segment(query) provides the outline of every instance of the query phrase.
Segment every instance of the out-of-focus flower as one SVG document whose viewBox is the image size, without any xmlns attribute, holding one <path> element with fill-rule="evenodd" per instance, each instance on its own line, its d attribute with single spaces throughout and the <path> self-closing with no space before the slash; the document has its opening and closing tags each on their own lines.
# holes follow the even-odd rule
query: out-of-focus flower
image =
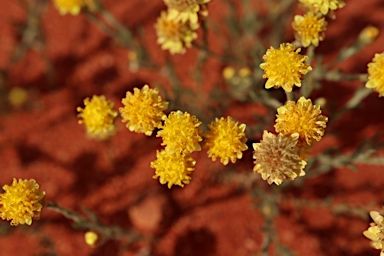
<svg viewBox="0 0 384 256">
<path fill-rule="evenodd" d="M 164 124 L 160 128 L 162 129 L 158 132 L 157 137 L 161 137 L 163 141 L 161 145 L 165 145 L 168 152 L 180 154 L 187 154 L 191 153 L 195 151 L 200 151 L 201 147 L 199 143 L 202 139 L 201 134 L 203 133 L 199 127 L 201 123 L 195 116 L 190 114 L 186 112 L 177 111 L 175 112 L 171 112 L 168 117 L 164 117 Z"/>
<path fill-rule="evenodd" d="M 292 21 L 292 26 L 295 31 L 295 36 L 297 40 L 301 42 L 304 47 L 308 47 L 311 44 L 318 47 L 319 41 L 324 40 L 324 32 L 326 29 L 327 21 L 326 23 L 325 18 L 320 16 L 320 15 L 309 12 L 303 16 L 299 15 L 295 15 L 293 23 Z"/>
<path fill-rule="evenodd" d="M 78 107 L 77 110 L 79 112 L 78 116 L 80 119 L 78 124 L 85 124 L 87 132 L 90 137 L 95 139 L 104 140 L 110 137 L 115 133 L 115 129 L 114 120 L 118 113 L 113 108 L 114 104 L 110 101 L 106 100 L 105 96 L 98 96 L 94 95 L 91 100 L 87 97 L 84 101 L 85 108 Z"/>
<path fill-rule="evenodd" d="M 380 53 L 382 54 L 375 54 L 375 55 L 372 61 L 368 65 L 368 80 L 365 86 L 379 93 L 379 97 L 383 97 L 384 95 L 384 53 Z"/>
<path fill-rule="evenodd" d="M 267 180 L 268 184 L 274 183 L 280 185 L 285 180 L 294 180 L 297 176 L 301 176 L 305 175 L 304 168 L 306 166 L 306 162 L 299 157 L 299 147 L 297 146 L 298 140 L 298 134 L 293 134 L 290 136 L 285 136 L 281 134 L 275 135 L 266 131 L 264 131 L 262 140 L 258 143 L 253 144 L 254 151 L 253 158 L 257 160 L 253 161 L 255 165 L 253 171 L 260 174 L 263 180 Z"/>
<path fill-rule="evenodd" d="M 130 131 L 139 133 L 143 133 L 148 136 L 152 135 L 153 130 L 161 125 L 161 119 L 167 116 L 164 113 L 168 106 L 168 102 L 163 101 L 159 93 L 158 89 L 150 89 L 148 85 L 145 85 L 142 89 L 134 88 L 134 93 L 128 92 L 126 93 L 126 97 L 122 99 L 123 107 L 119 109 L 122 117 L 123 121 L 127 123 L 126 126 Z"/>
<path fill-rule="evenodd" d="M 301 48 L 296 49 L 295 46 L 289 43 L 285 44 L 280 44 L 280 49 L 269 48 L 263 58 L 265 62 L 259 65 L 264 71 L 263 77 L 268 79 L 264 87 L 268 89 L 273 87 L 276 88 L 282 87 L 286 92 L 291 92 L 294 85 L 300 87 L 303 77 L 307 72 L 312 70 L 311 66 L 305 63 L 309 57 L 299 54 Z"/>
<path fill-rule="evenodd" d="M 2 219 L 7 221 L 11 220 L 11 225 L 16 226 L 20 224 L 32 225 L 32 219 L 39 219 L 41 210 L 43 206 L 42 203 L 45 193 L 45 192 L 40 190 L 39 186 L 34 179 L 26 180 L 19 179 L 18 181 L 14 177 L 12 185 L 4 185 L 3 187 L 4 193 L 0 194 L 0 215 Z"/>
<path fill-rule="evenodd" d="M 92 247 L 94 247 L 99 243 L 100 239 L 99 234 L 97 232 L 93 231 L 89 231 L 85 233 L 84 237 L 86 244 Z"/>
<path fill-rule="evenodd" d="M 342 0 L 298 0 L 301 2 L 305 4 L 311 5 L 315 10 L 320 11 L 323 15 L 327 15 L 329 11 L 333 11 L 337 9 L 341 8 L 345 6 L 345 2 Z"/>
<path fill-rule="evenodd" d="M 95 5 L 94 0 L 54 0 L 54 3 L 61 15 L 65 15 L 68 13 L 72 14 L 73 15 L 78 15 L 83 7 L 87 7 L 93 9 Z"/>
<path fill-rule="evenodd" d="M 28 99 L 28 94 L 27 90 L 24 89 L 19 87 L 15 87 L 11 89 L 8 94 L 8 100 L 11 105 L 16 108 L 18 108 L 24 105 Z"/>
<path fill-rule="evenodd" d="M 223 77 L 225 80 L 229 80 L 232 79 L 235 75 L 236 74 L 236 70 L 232 67 L 228 66 L 229 67 L 225 67 L 222 72 Z"/>
<path fill-rule="evenodd" d="M 196 30 L 199 26 L 193 26 L 188 22 L 184 22 L 172 19 L 168 12 L 162 12 L 155 25 L 155 27 L 157 34 L 157 43 L 160 44 L 163 50 L 169 50 L 171 54 L 181 54 L 185 53 L 186 49 L 190 47 L 193 40 L 197 38 Z"/>
<path fill-rule="evenodd" d="M 277 111 L 277 117 L 275 126 L 276 132 L 286 135 L 299 134 L 299 146 L 304 144 L 311 145 L 315 141 L 319 141 L 324 134 L 324 132 L 328 118 L 322 115 L 321 114 L 320 105 L 313 105 L 311 100 L 301 97 L 296 103 L 293 101 L 288 101 L 285 105 L 278 108 Z"/>
<path fill-rule="evenodd" d="M 219 157 L 224 165 L 226 165 L 230 162 L 235 163 L 237 159 L 241 159 L 243 154 L 241 153 L 248 148 L 246 144 L 247 139 L 245 135 L 246 124 L 239 124 L 230 117 L 226 119 L 222 117 L 219 119 L 217 118 L 208 125 L 209 131 L 204 135 L 205 141 L 205 147 L 208 148 L 208 155 L 214 162 Z"/>
<path fill-rule="evenodd" d="M 378 28 L 374 26 L 367 26 L 360 32 L 359 36 L 359 40 L 364 43 L 367 44 L 372 43 L 378 36 L 380 32 Z"/>
<path fill-rule="evenodd" d="M 376 211 L 372 211 L 371 210 L 370 215 L 374 222 L 370 224 L 370 226 L 367 230 L 363 232 L 364 236 L 371 240 L 371 246 L 376 249 L 381 250 L 380 256 L 384 256 L 384 214 Z"/>
<path fill-rule="evenodd" d="M 191 179 L 190 175 L 194 170 L 194 166 L 196 161 L 187 154 L 187 155 L 179 153 L 170 152 L 166 150 L 161 151 L 157 151 L 157 159 L 151 163 L 151 168 L 155 168 L 155 175 L 152 177 L 155 179 L 159 178 L 159 182 L 162 184 L 168 183 L 168 188 L 170 188 L 174 185 L 178 185 L 182 187 L 186 184 L 189 184 Z"/>
<path fill-rule="evenodd" d="M 197 24 L 198 22 L 198 15 L 199 13 L 204 16 L 207 16 L 207 10 L 205 4 L 211 1 L 212 0 L 164 0 L 164 3 L 167 5 L 169 13 L 170 19 L 172 19 L 176 21 L 187 22 L 187 21 L 193 24 Z"/>
</svg>

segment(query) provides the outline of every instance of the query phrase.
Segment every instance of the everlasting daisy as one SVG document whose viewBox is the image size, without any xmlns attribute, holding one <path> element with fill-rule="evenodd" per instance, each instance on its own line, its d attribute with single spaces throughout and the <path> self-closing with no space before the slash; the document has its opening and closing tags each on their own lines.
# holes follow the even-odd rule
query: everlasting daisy
<svg viewBox="0 0 384 256">
<path fill-rule="evenodd" d="M 295 31 L 295 36 L 297 40 L 301 42 L 304 47 L 308 47 L 311 44 L 318 47 L 319 41 L 324 40 L 324 32 L 326 29 L 327 21 L 326 23 L 325 18 L 310 12 L 303 16 L 299 15 L 295 15 L 293 23 L 292 21 L 292 26 Z"/>
<path fill-rule="evenodd" d="M 205 4 L 211 1 L 212 0 L 164 0 L 164 2 L 167 6 L 169 11 L 170 18 L 176 20 L 176 21 L 187 22 L 187 21 L 193 24 L 197 24 L 198 22 L 198 15 L 199 13 L 205 16 L 207 15 L 207 12 Z"/>
<path fill-rule="evenodd" d="M 282 87 L 286 92 L 291 92 L 294 85 L 300 87 L 302 78 L 307 72 L 313 70 L 309 65 L 305 63 L 308 59 L 308 57 L 299 54 L 301 48 L 295 49 L 295 46 L 289 43 L 281 44 L 279 49 L 270 48 L 263 57 L 264 63 L 260 64 L 260 68 L 264 70 L 263 78 L 267 78 L 268 79 L 264 87 L 268 89 L 273 87 L 276 88 Z"/>
<path fill-rule="evenodd" d="M 292 101 L 288 101 L 285 105 L 278 108 L 277 111 L 277 117 L 275 126 L 276 132 L 286 135 L 299 134 L 299 144 L 302 145 L 306 144 L 311 145 L 315 141 L 319 141 L 324 134 L 324 132 L 328 118 L 322 115 L 321 114 L 320 105 L 313 105 L 311 100 L 302 97 L 296 102 Z"/>
<path fill-rule="evenodd" d="M 180 154 L 186 154 L 201 150 L 199 142 L 203 141 L 201 136 L 202 132 L 200 128 L 201 122 L 194 116 L 186 112 L 177 111 L 175 112 L 171 112 L 168 117 L 164 117 L 164 125 L 160 126 L 161 130 L 158 132 L 157 137 L 161 137 L 163 141 L 161 145 L 165 145 L 168 152 L 172 152 Z"/>
<path fill-rule="evenodd" d="M 212 122 L 208 125 L 209 131 L 204 135 L 205 141 L 205 147 L 208 148 L 208 155 L 214 162 L 219 157 L 224 165 L 226 165 L 230 162 L 235 163 L 237 159 L 241 159 L 243 154 L 241 152 L 247 149 L 245 131 L 246 125 L 244 124 L 239 125 L 238 122 L 233 121 L 231 117 L 227 117 L 227 119 L 223 118 L 217 118 Z"/>
<path fill-rule="evenodd" d="M 266 131 L 264 131 L 262 140 L 258 143 L 253 144 L 254 151 L 253 158 L 257 160 L 254 161 L 254 172 L 260 174 L 263 180 L 267 180 L 268 184 L 274 183 L 279 186 L 284 180 L 294 180 L 297 176 L 301 176 L 305 175 L 304 168 L 306 166 L 306 162 L 299 157 L 299 147 L 297 146 L 298 140 L 298 134 L 293 134 L 290 136 L 285 136 L 281 134 L 275 135 Z"/>
<path fill-rule="evenodd" d="M 128 92 L 127 91 L 126 96 L 122 101 L 124 107 L 120 108 L 119 110 L 121 114 L 123 121 L 127 123 L 126 126 L 130 131 L 139 133 L 143 133 L 148 136 L 150 136 L 155 128 L 160 126 L 162 118 L 166 116 L 164 113 L 168 106 L 168 102 L 163 101 L 159 94 L 158 89 L 150 89 L 148 85 L 145 85 L 142 89 L 134 88 L 134 93 Z"/>
<path fill-rule="evenodd" d="M 115 129 L 114 120 L 118 113 L 113 108 L 113 103 L 107 100 L 106 100 L 104 96 L 93 96 L 91 100 L 87 97 L 84 101 L 85 108 L 78 107 L 77 110 L 79 112 L 78 116 L 80 119 L 78 124 L 85 124 L 87 131 L 88 135 L 92 138 L 102 140 L 107 139 L 115 133 Z"/>
<path fill-rule="evenodd" d="M 364 85 L 368 88 L 372 89 L 377 92 L 379 93 L 379 97 L 383 97 L 384 95 L 384 53 L 380 53 L 382 54 L 375 54 L 375 55 L 371 63 L 368 64 L 368 82 Z"/>
<path fill-rule="evenodd" d="M 157 38 L 157 43 L 160 44 L 163 50 L 169 50 L 171 54 L 181 54 L 185 53 L 186 49 L 190 47 L 193 40 L 197 38 L 196 26 L 191 26 L 190 22 L 185 22 L 174 20 L 170 16 L 167 12 L 162 12 L 155 25 L 156 30 L 158 39 Z"/>
<path fill-rule="evenodd" d="M 384 256 L 384 214 L 376 211 L 372 211 L 371 210 L 370 215 L 374 222 L 370 224 L 370 226 L 367 230 L 363 232 L 364 236 L 371 240 L 371 246 L 376 249 L 381 250 L 380 256 Z"/>
<path fill-rule="evenodd" d="M 155 179 L 159 178 L 159 182 L 162 184 L 168 183 L 168 188 L 170 188 L 174 185 L 178 185 L 182 187 L 186 184 L 189 184 L 191 179 L 190 174 L 194 171 L 195 160 L 188 155 L 178 153 L 170 152 L 166 150 L 161 151 L 157 151 L 157 159 L 151 163 L 151 168 L 155 168 L 155 175 L 152 177 Z"/>
<path fill-rule="evenodd" d="M 341 8 L 345 6 L 345 2 L 342 0 L 298 0 L 301 2 L 305 4 L 311 5 L 314 9 L 320 11 L 323 15 L 327 15 L 329 11 L 333 11 L 337 9 Z"/>
<path fill-rule="evenodd" d="M 79 14 L 82 7 L 94 8 L 94 0 L 54 0 L 54 3 L 56 7 L 62 16 L 63 15 L 69 13 L 73 15 L 77 15 Z"/>
<path fill-rule="evenodd" d="M 0 217 L 4 220 L 11 221 L 11 226 L 16 226 L 20 224 L 32 225 L 32 219 L 39 219 L 41 210 L 43 206 L 42 203 L 43 197 L 44 199 L 45 192 L 40 190 L 39 186 L 34 179 L 26 180 L 18 179 L 13 179 L 12 185 L 4 185 L 3 187 L 4 193 L 0 194 Z"/>
</svg>

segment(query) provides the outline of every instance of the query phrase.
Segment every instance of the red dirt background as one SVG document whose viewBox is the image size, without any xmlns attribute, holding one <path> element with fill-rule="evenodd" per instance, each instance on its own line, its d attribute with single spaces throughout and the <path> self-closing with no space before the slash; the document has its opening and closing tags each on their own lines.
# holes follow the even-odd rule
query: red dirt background
<svg viewBox="0 0 384 256">
<path fill-rule="evenodd" d="M 91 248 L 84 243 L 84 231 L 72 229 L 70 221 L 50 210 L 43 210 L 41 218 L 30 226 L 11 227 L 4 220 L 0 224 L 0 255 L 239 255 L 257 255 L 263 239 L 260 229 L 265 219 L 255 206 L 255 201 L 240 183 L 220 180 L 224 172 L 248 173 L 252 171 L 252 153 L 248 150 L 241 161 L 227 168 L 210 161 L 204 151 L 195 154 L 197 165 L 190 184 L 182 188 L 174 187 L 170 190 L 152 178 L 154 172 L 148 164 L 156 158 L 156 149 L 160 149 L 160 139 L 131 133 L 119 121 L 117 135 L 107 144 L 86 139 L 84 127 L 77 124 L 76 109 L 85 97 L 101 94 L 114 101 L 117 108 L 121 106 L 120 99 L 125 96 L 125 92 L 146 83 L 155 86 L 157 82 L 168 83 L 160 75 L 147 71 L 131 72 L 128 67 L 127 51 L 82 16 L 60 16 L 51 3 L 42 16 L 47 43 L 46 52 L 55 70 L 54 86 L 48 84 L 45 73 L 45 63 L 38 52 L 31 50 L 17 63 L 7 66 L 9 57 L 20 40 L 17 25 L 25 21 L 26 13 L 14 1 L 0 0 L 0 67 L 6 75 L 1 82 L 4 88 L 22 87 L 29 92 L 29 99 L 22 109 L 13 109 L 5 102 L 6 95 L 1 96 L 3 108 L 0 123 L 0 161 L 1 165 L 0 184 L 10 184 L 13 178 L 35 178 L 45 192 L 47 201 L 54 201 L 64 207 L 80 212 L 83 206 L 95 212 L 105 224 L 135 227 L 144 234 L 156 237 L 156 242 L 150 247 L 145 242 L 128 249 L 119 241 L 108 241 L 99 247 Z M 369 221 L 347 215 L 335 216 L 326 209 L 294 208 L 289 202 L 283 203 L 276 225 L 281 243 L 290 248 L 298 255 L 379 255 L 378 251 L 370 248 L 368 240 L 361 234 L 369 225 Z M 331 196 L 338 202 L 346 202 L 353 206 L 369 208 L 369 203 L 384 204 L 384 167 L 371 165 L 360 165 L 358 173 L 342 167 L 320 177 L 311 179 L 302 187 L 288 192 L 293 196 L 315 201 Z M 384 32 L 384 3 L 380 0 L 349 0 L 345 8 L 336 12 L 337 19 L 329 23 L 325 40 L 317 50 L 328 58 L 334 56 L 340 48 L 353 42 L 361 29 L 367 25 L 374 25 Z M 329 145 L 337 145 L 345 152 L 352 150 L 362 141 L 373 136 L 384 128 L 384 98 L 379 99 L 377 94 L 371 93 L 358 110 L 354 111 L 328 129 L 329 134 L 317 147 L 317 151 Z M 143 25 L 146 42 L 154 59 L 164 63 L 164 55 L 157 43 L 153 25 L 164 6 L 161 0 L 105 1 L 106 7 L 123 23 L 132 28 Z M 384 33 L 380 33 L 379 39 L 339 67 L 347 72 L 365 72 L 367 64 L 376 52 L 384 52 Z M 356 84 L 348 83 L 327 83 L 324 90 L 315 93 L 314 97 L 325 97 L 330 101 L 345 102 L 352 94 Z M 206 77 L 203 86 L 220 85 L 222 64 L 210 58 L 203 71 Z M 192 49 L 185 55 L 172 57 L 179 73 L 187 78 L 191 70 L 196 50 Z M 234 102 L 228 112 L 242 122 L 252 120 L 253 105 Z M 209 5 L 210 18 L 217 19 L 224 14 L 221 0 L 214 0 Z M 219 51 L 222 45 L 220 39 L 210 34 L 211 48 Z M 187 86 L 194 88 L 199 86 L 185 78 Z M 336 131 L 340 133 L 338 137 L 330 134 Z M 273 249 L 269 255 L 277 255 Z"/>
</svg>

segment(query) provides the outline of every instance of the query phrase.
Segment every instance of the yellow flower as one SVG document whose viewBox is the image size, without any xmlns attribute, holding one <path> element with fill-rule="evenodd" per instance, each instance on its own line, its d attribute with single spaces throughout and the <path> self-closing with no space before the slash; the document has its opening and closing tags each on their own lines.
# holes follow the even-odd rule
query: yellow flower
<svg viewBox="0 0 384 256">
<path fill-rule="evenodd" d="M 104 96 L 98 96 L 94 95 L 90 101 L 88 97 L 84 101 L 85 108 L 78 107 L 77 110 L 79 112 L 78 117 L 81 118 L 78 122 L 81 124 L 85 124 L 88 135 L 92 138 L 100 140 L 104 140 L 110 137 L 115 133 L 115 129 L 114 120 L 118 113 L 113 108 L 113 103 L 107 100 L 106 100 Z"/>
<path fill-rule="evenodd" d="M 368 82 L 364 85 L 368 88 L 372 89 L 377 92 L 379 93 L 379 97 L 383 97 L 384 95 L 384 53 L 380 53 L 382 54 L 375 54 L 375 55 L 371 63 L 368 64 Z"/>
<path fill-rule="evenodd" d="M 208 125 L 210 130 L 205 134 L 205 147 L 208 148 L 208 156 L 214 161 L 216 161 L 217 157 L 221 158 L 221 162 L 226 165 L 230 162 L 235 163 L 237 159 L 241 159 L 243 154 L 241 153 L 249 147 L 245 144 L 247 140 L 244 132 L 247 125 L 243 124 L 239 125 L 238 122 L 233 121 L 231 117 L 227 117 L 227 119 L 222 118 L 219 119 L 217 118 Z"/>
<path fill-rule="evenodd" d="M 309 65 L 304 62 L 308 60 L 308 57 L 299 54 L 301 48 L 295 49 L 295 46 L 289 43 L 284 44 L 280 44 L 280 49 L 269 48 L 263 57 L 264 63 L 260 64 L 260 68 L 264 70 L 263 78 L 267 78 L 268 79 L 264 87 L 268 89 L 273 87 L 276 88 L 282 87 L 286 92 L 291 92 L 294 85 L 300 87 L 302 78 L 307 72 L 313 70 Z"/>
<path fill-rule="evenodd" d="M 193 24 L 197 24 L 198 22 L 198 15 L 199 13 L 205 16 L 207 16 L 207 12 L 205 4 L 211 1 L 212 0 L 164 0 L 164 3 L 167 5 L 169 13 L 170 18 L 176 21 L 186 22 L 188 21 L 192 23 Z"/>
<path fill-rule="evenodd" d="M 152 135 L 153 130 L 161 125 L 161 120 L 166 116 L 163 111 L 167 110 L 168 102 L 163 101 L 159 94 L 158 89 L 150 89 L 148 85 L 145 85 L 142 89 L 134 88 L 134 93 L 128 92 L 127 91 L 126 96 L 122 101 L 124 107 L 120 108 L 119 110 L 122 116 L 123 122 L 127 122 L 126 126 L 130 131 L 139 133 L 143 133 L 148 136 Z"/>
<path fill-rule="evenodd" d="M 158 39 L 157 38 L 157 43 L 160 44 L 163 50 L 169 50 L 172 55 L 176 53 L 181 54 L 185 53 L 186 49 L 187 48 L 191 47 L 191 42 L 197 38 L 196 27 L 187 22 L 183 22 L 171 19 L 170 15 L 166 12 L 162 12 L 155 25 L 156 30 Z"/>
<path fill-rule="evenodd" d="M 94 247 L 99 244 L 100 240 L 99 234 L 97 232 L 93 231 L 89 231 L 85 233 L 84 237 L 86 244 L 92 247 Z"/>
<path fill-rule="evenodd" d="M 168 117 L 164 117 L 164 125 L 161 125 L 161 130 L 158 132 L 157 137 L 161 137 L 163 141 L 161 145 L 165 145 L 168 152 L 187 154 L 191 153 L 195 151 L 200 151 L 201 147 L 199 143 L 202 139 L 201 136 L 202 132 L 199 127 L 201 123 L 195 116 L 188 113 L 187 112 L 183 113 L 180 110 L 175 112 L 171 112 Z"/>
<path fill-rule="evenodd" d="M 299 157 L 299 147 L 297 146 L 298 140 L 298 134 L 293 134 L 290 136 L 285 136 L 281 134 L 275 135 L 266 131 L 264 131 L 262 140 L 258 143 L 253 144 L 254 151 L 253 158 L 256 159 L 254 163 L 255 165 L 253 172 L 261 174 L 262 180 L 267 180 L 268 184 L 274 183 L 280 185 L 283 180 L 294 180 L 297 176 L 301 176 L 305 175 L 304 169 L 306 162 Z"/>
<path fill-rule="evenodd" d="M 72 14 L 73 15 L 78 15 L 82 7 L 94 8 L 94 0 L 54 0 L 54 3 L 61 15 L 65 15 L 68 13 Z"/>
<path fill-rule="evenodd" d="M 327 21 L 326 23 L 325 18 L 310 12 L 303 16 L 299 15 L 296 15 L 292 24 L 293 29 L 296 31 L 295 36 L 297 40 L 301 42 L 304 47 L 308 47 L 311 44 L 318 47 L 319 41 L 324 40 L 324 32 L 326 29 Z"/>
<path fill-rule="evenodd" d="M 310 145 L 312 144 L 314 140 L 319 141 L 324 134 L 324 132 L 328 118 L 322 115 L 321 114 L 320 105 L 313 105 L 311 100 L 301 97 L 296 103 L 293 101 L 288 101 L 285 105 L 278 108 L 277 111 L 277 117 L 275 126 L 276 132 L 280 133 L 284 135 L 291 135 L 295 133 L 299 134 L 299 142 L 300 146 L 304 146 L 305 144 Z"/>
<path fill-rule="evenodd" d="M 384 214 L 376 211 L 372 211 L 371 210 L 370 215 L 374 222 L 370 224 L 370 226 L 367 230 L 363 232 L 364 236 L 371 240 L 371 245 L 373 248 L 381 250 L 381 252 L 380 256 L 384 256 Z"/>
<path fill-rule="evenodd" d="M 0 203 L 1 207 L 0 210 L 1 218 L 8 221 L 11 220 L 11 225 L 16 226 L 20 224 L 32 225 L 32 219 L 39 219 L 41 210 L 43 206 L 42 203 L 43 197 L 44 199 L 45 192 L 40 190 L 38 185 L 34 179 L 26 180 L 19 179 L 18 181 L 14 178 L 11 186 L 7 185 L 3 186 L 4 193 L 0 194 Z"/>
<path fill-rule="evenodd" d="M 345 6 L 345 2 L 342 0 L 299 0 L 300 2 L 313 6 L 315 10 L 319 11 L 324 15 L 326 15 L 331 9 L 332 11 L 341 8 Z"/>
<path fill-rule="evenodd" d="M 159 178 L 159 182 L 162 184 L 168 183 L 168 188 L 172 188 L 172 185 L 178 185 L 182 187 L 186 184 L 189 184 L 191 179 L 190 174 L 194 171 L 195 160 L 188 155 L 178 153 L 170 152 L 166 150 L 161 151 L 157 151 L 157 159 L 151 163 L 151 168 L 155 168 L 155 175 L 152 177 L 155 179 Z"/>
<path fill-rule="evenodd" d="M 366 44 L 372 43 L 378 37 L 380 32 L 378 28 L 374 26 L 366 26 L 359 34 L 359 41 L 362 42 Z"/>
</svg>

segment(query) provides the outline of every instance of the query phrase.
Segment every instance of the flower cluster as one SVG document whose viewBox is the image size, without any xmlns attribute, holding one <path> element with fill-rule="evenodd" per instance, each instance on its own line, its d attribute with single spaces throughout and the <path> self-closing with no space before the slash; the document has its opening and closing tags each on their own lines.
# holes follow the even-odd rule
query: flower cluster
<svg viewBox="0 0 384 256">
<path fill-rule="evenodd" d="M 192 43 L 197 37 L 197 30 L 199 27 L 199 16 L 208 16 L 206 5 L 210 0 L 163 0 L 169 10 L 162 12 L 155 25 L 158 39 L 156 43 L 160 44 L 163 50 L 169 50 L 171 54 L 184 54 L 187 48 L 191 47 Z"/>
<path fill-rule="evenodd" d="M 376 249 L 381 250 L 380 256 L 384 256 L 384 207 L 381 212 L 373 211 L 370 212 L 370 215 L 374 222 L 371 223 L 369 229 L 363 232 L 364 236 L 371 240 L 371 246 Z"/>
<path fill-rule="evenodd" d="M 282 87 L 286 92 L 291 92 L 294 85 L 300 87 L 304 75 L 308 72 L 312 70 L 311 66 L 305 63 L 308 59 L 308 57 L 299 54 L 300 48 L 296 49 L 294 45 L 289 43 L 281 44 L 279 49 L 270 48 L 263 57 L 264 63 L 260 64 L 260 68 L 264 70 L 263 78 L 267 78 L 268 79 L 264 87 L 268 89 L 273 87 L 276 88 Z"/>
<path fill-rule="evenodd" d="M 159 178 L 160 183 L 163 184 L 168 183 L 168 187 L 170 188 L 174 185 L 185 186 L 182 184 L 189 184 L 191 177 L 188 175 L 194 170 L 195 160 L 190 155 L 191 153 L 201 150 L 200 142 L 202 141 L 202 132 L 200 128 L 201 122 L 194 116 L 186 112 L 177 111 L 175 112 L 171 112 L 168 116 L 164 118 L 164 124 L 160 126 L 160 130 L 157 135 L 157 137 L 161 137 L 163 141 L 162 144 L 165 148 L 165 149 L 157 153 L 157 159 L 151 163 L 151 167 L 155 169 L 155 174 L 152 178 Z"/>
<path fill-rule="evenodd" d="M 127 123 L 126 126 L 130 131 L 139 133 L 143 133 L 148 136 L 152 135 L 153 130 L 161 125 L 161 120 L 166 116 L 164 113 L 168 106 L 168 102 L 163 101 L 159 94 L 158 89 L 150 89 L 148 85 L 145 85 L 142 89 L 134 88 L 134 93 L 128 92 L 126 93 L 126 97 L 122 99 L 123 107 L 119 109 L 122 117 L 123 121 Z"/>
<path fill-rule="evenodd" d="M 93 9 L 95 5 L 94 0 L 54 0 L 55 7 L 57 8 L 61 15 L 65 15 L 69 13 L 73 15 L 78 15 L 83 7 L 87 7 L 91 9 Z"/>
<path fill-rule="evenodd" d="M 226 165 L 230 162 L 235 163 L 237 159 L 241 159 L 243 154 L 241 152 L 247 149 L 245 131 L 246 125 L 244 124 L 239 124 L 230 117 L 226 119 L 222 117 L 219 119 L 217 118 L 208 125 L 209 129 L 204 135 L 205 143 L 205 147 L 208 148 L 208 156 L 215 162 L 217 158 L 221 158 L 221 163 Z"/>
<path fill-rule="evenodd" d="M 324 132 L 328 118 L 321 114 L 320 106 L 312 104 L 312 100 L 301 97 L 297 102 L 289 101 L 283 106 L 277 109 L 277 115 L 275 127 L 278 136 L 264 131 L 262 142 L 253 144 L 255 164 L 254 172 L 262 175 L 260 176 L 270 184 L 274 183 L 278 185 L 284 180 L 292 180 L 299 176 L 305 175 L 304 168 L 306 165 L 306 157 L 307 152 L 314 141 L 319 141 L 324 134 Z"/>
<path fill-rule="evenodd" d="M 113 103 L 107 100 L 106 100 L 105 96 L 93 96 L 92 99 L 86 98 L 84 101 L 85 108 L 78 107 L 77 110 L 79 112 L 78 116 L 80 119 L 78 124 L 85 124 L 88 135 L 92 138 L 100 140 L 104 140 L 110 138 L 115 132 L 114 118 L 119 114 L 113 108 Z"/>
<path fill-rule="evenodd" d="M 326 15 L 331 11 L 335 11 L 333 10 L 339 9 L 345 6 L 345 2 L 342 0 L 298 0 L 302 3 L 308 5 L 308 7 L 312 10 L 319 12 L 324 15 Z"/>
<path fill-rule="evenodd" d="M 382 54 L 375 54 L 375 55 L 371 63 L 368 64 L 368 82 L 364 85 L 368 88 L 372 89 L 377 92 L 379 93 L 379 97 L 383 97 L 384 95 L 384 53 L 380 53 Z"/>
<path fill-rule="evenodd" d="M 293 23 L 292 21 L 292 26 L 295 31 L 295 37 L 304 47 L 308 47 L 310 45 L 318 46 L 319 42 L 324 39 L 324 32 L 326 29 L 327 21 L 326 23 L 325 18 L 318 14 L 316 14 L 309 12 L 303 16 L 299 15 L 295 15 Z"/>
<path fill-rule="evenodd" d="M 0 194 L 0 215 L 2 219 L 7 221 L 11 220 L 11 225 L 16 226 L 20 224 L 32 225 L 32 219 L 39 219 L 41 210 L 43 206 L 42 202 L 45 194 L 45 192 L 40 190 L 39 186 L 34 179 L 26 180 L 18 179 L 13 179 L 12 185 L 4 185 L 3 187 L 4 193 Z"/>
</svg>

